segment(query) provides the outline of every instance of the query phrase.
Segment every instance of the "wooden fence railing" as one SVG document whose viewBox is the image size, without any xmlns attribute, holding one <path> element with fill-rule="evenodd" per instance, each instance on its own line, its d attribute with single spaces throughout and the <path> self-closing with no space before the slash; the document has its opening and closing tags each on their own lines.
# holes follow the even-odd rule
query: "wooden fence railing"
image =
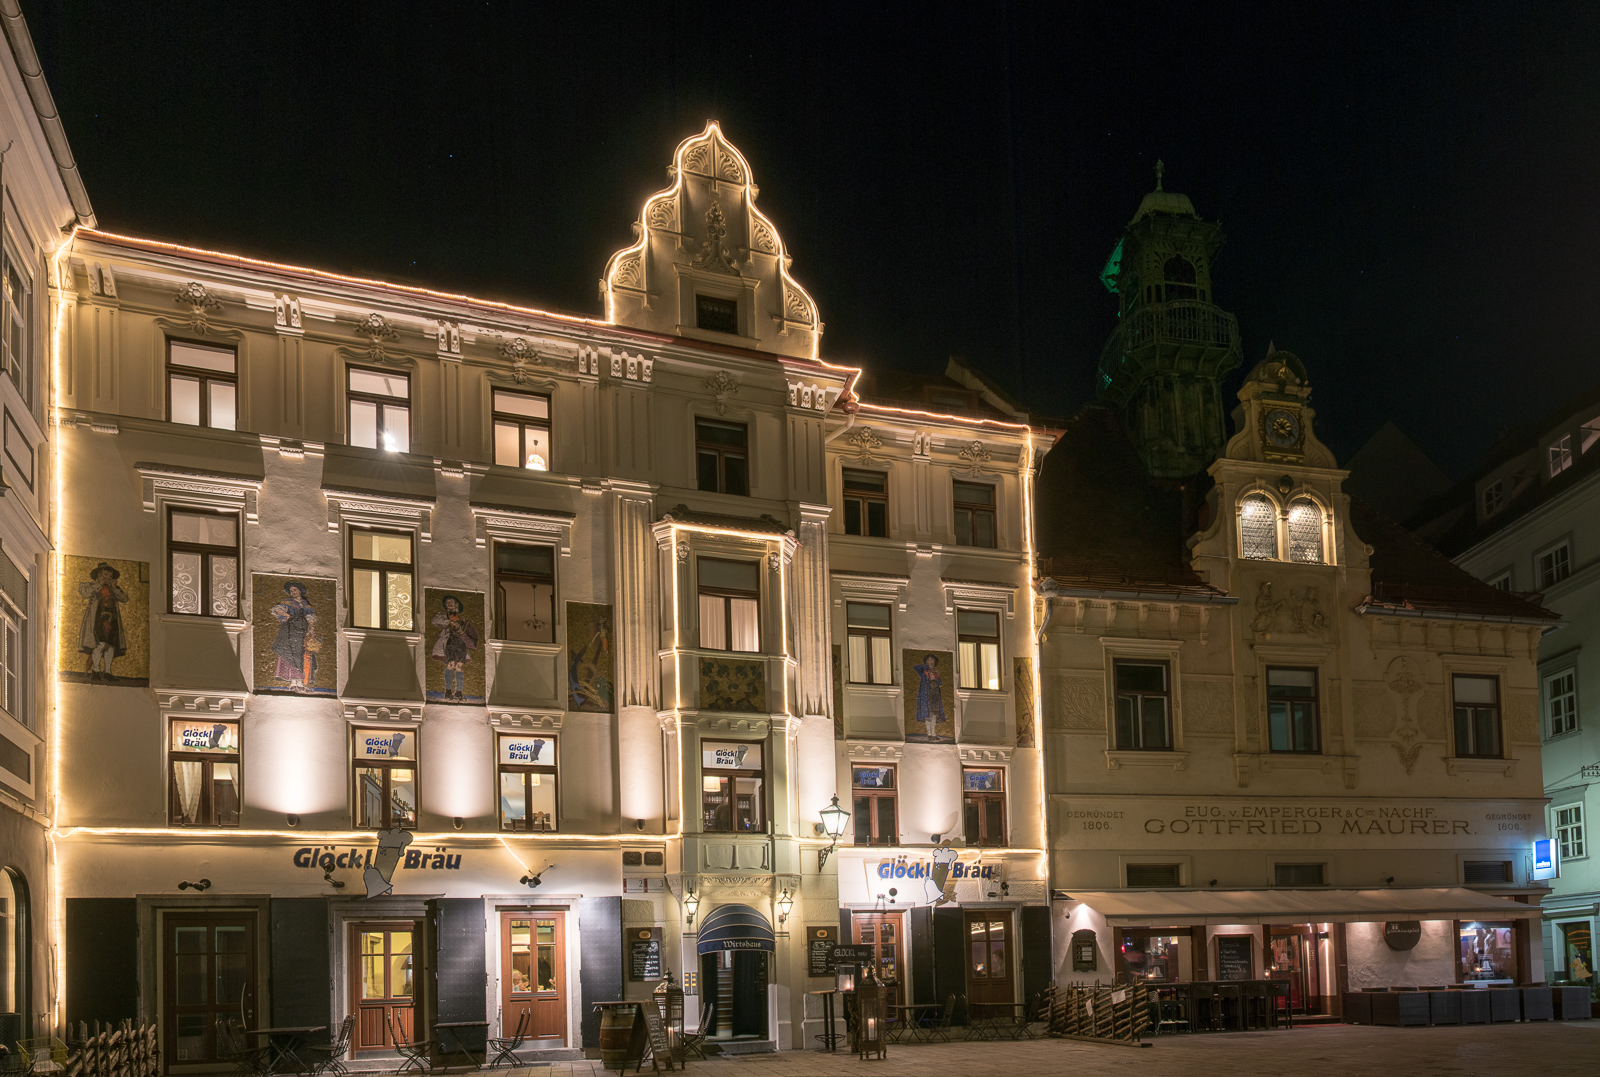
<svg viewBox="0 0 1600 1077">
<path fill-rule="evenodd" d="M 158 1077 L 161 1069 L 156 1025 L 135 1025 L 132 1020 L 124 1020 L 119 1026 L 94 1024 L 92 1031 L 88 1023 L 80 1022 L 67 1030 L 73 1051 L 67 1059 L 63 1077 Z"/>
<path fill-rule="evenodd" d="M 1141 1035 L 1149 1029 L 1149 990 L 1143 985 L 1116 987 L 1096 985 L 1069 984 L 1052 987 L 1048 996 L 1049 1031 L 1052 1036 L 1126 1044 L 1139 1044 Z"/>
</svg>

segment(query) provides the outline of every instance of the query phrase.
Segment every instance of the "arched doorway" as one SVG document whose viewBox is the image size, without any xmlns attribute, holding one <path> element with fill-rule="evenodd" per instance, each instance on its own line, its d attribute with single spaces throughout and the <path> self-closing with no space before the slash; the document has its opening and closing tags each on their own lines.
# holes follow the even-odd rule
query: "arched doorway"
<svg viewBox="0 0 1600 1077">
<path fill-rule="evenodd" d="M 31 1036 L 31 908 L 28 884 L 20 871 L 10 866 L 0 870 L 0 1015 L 11 1015 L 17 1037 Z"/>
<path fill-rule="evenodd" d="M 757 910 L 745 904 L 727 904 L 717 907 L 703 919 L 697 942 L 700 965 L 701 1005 L 717 1004 L 716 1019 L 710 1034 L 718 1038 L 769 1038 L 766 989 L 770 979 L 769 955 L 775 951 L 774 933 L 768 920 Z"/>
</svg>

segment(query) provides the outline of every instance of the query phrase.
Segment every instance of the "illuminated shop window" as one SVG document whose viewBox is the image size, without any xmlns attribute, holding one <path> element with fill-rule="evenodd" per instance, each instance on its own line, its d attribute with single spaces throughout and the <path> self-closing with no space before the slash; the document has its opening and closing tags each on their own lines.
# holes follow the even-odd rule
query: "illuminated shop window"
<svg viewBox="0 0 1600 1077">
<path fill-rule="evenodd" d="M 848 678 L 851 683 L 893 684 L 892 634 L 891 609 L 888 604 L 846 602 Z"/>
<path fill-rule="evenodd" d="M 175 423 L 231 430 L 236 429 L 237 388 L 236 351 L 231 348 L 168 339 L 167 346 L 168 419 Z"/>
<path fill-rule="evenodd" d="M 495 390 L 493 394 L 494 458 L 497 465 L 544 471 L 551 470 L 550 398 L 542 395 Z"/>
<path fill-rule="evenodd" d="M 369 448 L 392 452 L 410 452 L 409 427 L 410 393 L 408 376 L 392 371 L 381 371 L 352 367 L 347 370 L 349 441 L 350 446 Z"/>
<path fill-rule="evenodd" d="M 1565 972 L 1565 978 L 1573 984 L 1592 986 L 1594 982 L 1594 973 L 1592 943 L 1592 928 L 1588 920 L 1560 924 L 1563 953 L 1562 968 Z"/>
<path fill-rule="evenodd" d="M 1453 679 L 1454 723 L 1457 756 L 1502 757 L 1499 685 L 1498 677 L 1491 675 L 1473 675 L 1455 674 Z"/>
<path fill-rule="evenodd" d="M 415 730 L 373 729 L 353 729 L 353 767 L 356 827 L 378 829 L 415 828 L 417 821 L 417 738 Z"/>
<path fill-rule="evenodd" d="M 706 419 L 695 419 L 696 446 L 697 488 L 702 491 L 748 496 L 749 491 L 748 429 L 745 424 Z"/>
<path fill-rule="evenodd" d="M 239 823 L 240 797 L 239 723 L 215 721 L 202 717 L 171 719 L 169 749 L 169 812 L 171 824 L 176 827 L 236 827 Z"/>
<path fill-rule="evenodd" d="M 553 643 L 555 638 L 555 550 L 552 546 L 496 543 L 494 549 L 494 616 L 496 639 Z"/>
<path fill-rule="evenodd" d="M 699 646 L 704 649 L 724 651 L 757 652 L 761 651 L 760 638 L 759 563 L 698 558 Z"/>
<path fill-rule="evenodd" d="M 999 690 L 1001 686 L 1000 670 L 999 617 L 998 612 L 958 609 L 956 618 L 958 638 L 958 686 L 964 689 Z"/>
<path fill-rule="evenodd" d="M 231 618 L 239 617 L 239 514 L 169 509 L 168 557 L 170 608 L 172 613 Z"/>
<path fill-rule="evenodd" d="M 1005 772 L 1003 768 L 962 767 L 962 780 L 964 835 L 969 846 L 1003 846 L 1009 843 L 1005 822 Z"/>
<path fill-rule="evenodd" d="M 1277 559 L 1277 516 L 1273 505 L 1265 496 L 1251 495 L 1243 500 L 1240 512 L 1241 553 L 1244 558 L 1255 559 Z"/>
<path fill-rule="evenodd" d="M 520 832 L 553 832 L 558 830 L 557 741 L 554 736 L 543 734 L 502 734 L 498 735 L 498 787 L 500 807 L 500 826 L 502 830 Z"/>
<path fill-rule="evenodd" d="M 851 768 L 852 780 L 854 843 L 858 845 L 880 844 L 893 845 L 898 843 L 896 812 L 897 781 L 895 765 L 869 765 L 853 764 Z"/>
<path fill-rule="evenodd" d="M 757 742 L 702 741 L 702 831 L 710 832 L 759 833 L 765 830 L 763 745 Z"/>
<path fill-rule="evenodd" d="M 842 470 L 845 534 L 887 538 L 887 474 L 883 472 L 847 468 Z"/>
<path fill-rule="evenodd" d="M 996 548 L 995 486 L 989 484 L 954 481 L 952 485 L 954 519 L 957 545 L 985 548 Z"/>
<path fill-rule="evenodd" d="M 351 622 L 354 627 L 411 631 L 413 627 L 413 538 L 411 534 L 358 529 L 352 529 L 350 535 L 350 555 L 351 577 L 350 592 Z"/>
<path fill-rule="evenodd" d="M 1459 966 L 1462 982 L 1489 980 L 1509 980 L 1517 983 L 1518 964 L 1515 954 L 1514 932 L 1512 921 L 1460 921 L 1459 934 Z"/>
</svg>

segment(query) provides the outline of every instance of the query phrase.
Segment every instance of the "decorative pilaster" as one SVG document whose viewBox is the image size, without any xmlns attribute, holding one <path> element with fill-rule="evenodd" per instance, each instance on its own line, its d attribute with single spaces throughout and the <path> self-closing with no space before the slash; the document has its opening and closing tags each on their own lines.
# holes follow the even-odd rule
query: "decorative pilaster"
<svg viewBox="0 0 1600 1077">
<path fill-rule="evenodd" d="M 797 508 L 797 548 L 793 556 L 791 605 L 795 611 L 797 626 L 794 653 L 798 670 L 795 711 L 800 716 L 832 716 L 831 651 L 831 628 L 829 592 L 827 520 L 832 506 L 800 504 Z"/>
<path fill-rule="evenodd" d="M 615 599 L 617 702 L 619 707 L 642 706 L 656 708 L 659 704 L 656 652 L 659 638 L 658 629 L 657 544 L 652 531 L 653 499 L 648 487 L 614 483 Z"/>
</svg>

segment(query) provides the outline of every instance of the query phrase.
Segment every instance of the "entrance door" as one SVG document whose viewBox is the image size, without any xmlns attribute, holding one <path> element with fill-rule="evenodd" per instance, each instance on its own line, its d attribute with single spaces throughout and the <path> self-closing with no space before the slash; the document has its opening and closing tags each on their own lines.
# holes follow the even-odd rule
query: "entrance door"
<svg viewBox="0 0 1600 1077">
<path fill-rule="evenodd" d="M 858 913 L 852 919 L 855 944 L 872 946 L 876 964 L 876 972 L 880 979 L 890 985 L 889 1002 L 895 1005 L 905 1003 L 902 985 L 904 978 L 904 942 L 902 913 Z"/>
<path fill-rule="evenodd" d="M 229 1040 L 244 1042 L 241 1031 L 258 1027 L 255 992 L 255 916 L 251 913 L 207 915 L 171 914 L 164 916 L 163 977 L 165 1053 L 170 1065 L 219 1061 Z"/>
<path fill-rule="evenodd" d="M 1268 964 L 1268 978 L 1287 982 L 1289 986 L 1287 1005 L 1289 1013 L 1300 1015 L 1322 1013 L 1320 966 L 1315 928 L 1308 925 L 1278 926 L 1269 927 Z"/>
<path fill-rule="evenodd" d="M 1011 935 L 1012 913 L 1005 910 L 969 911 L 965 913 L 967 970 L 966 977 L 969 1000 L 974 1003 L 1011 1003 L 1015 1001 L 1011 964 Z"/>
<path fill-rule="evenodd" d="M 351 924 L 351 998 L 358 1014 L 352 1042 L 356 1051 L 392 1050 L 391 1021 L 408 1041 L 415 1039 L 414 1006 L 415 985 L 414 980 L 416 944 L 421 934 L 415 921 Z"/>
<path fill-rule="evenodd" d="M 527 1035 L 536 1047 L 565 1047 L 567 998 L 564 959 L 565 948 L 563 911 L 523 911 L 501 912 L 501 958 L 502 980 L 501 1026 L 503 1036 L 513 1035 L 524 1011 L 530 1014 Z"/>
</svg>

